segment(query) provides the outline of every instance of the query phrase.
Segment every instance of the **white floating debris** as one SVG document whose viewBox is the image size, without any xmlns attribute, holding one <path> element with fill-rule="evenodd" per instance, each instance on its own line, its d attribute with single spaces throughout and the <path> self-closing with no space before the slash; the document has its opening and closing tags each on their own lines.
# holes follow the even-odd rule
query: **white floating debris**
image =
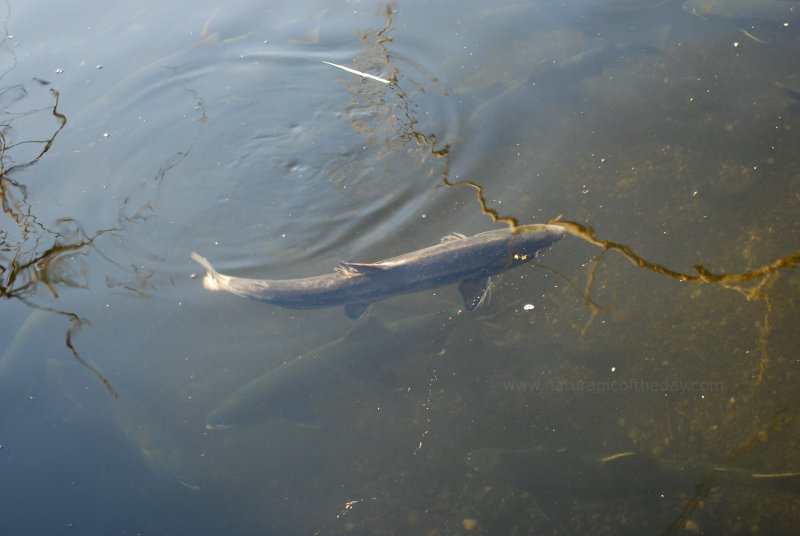
<svg viewBox="0 0 800 536">
<path fill-rule="evenodd" d="M 323 63 L 336 67 L 351 73 L 387 84 L 391 83 L 391 81 L 368 73 L 361 72 L 351 68 L 323 60 Z"/>
<path fill-rule="evenodd" d="M 525 304 L 523 307 L 523 309 L 527 311 L 532 310 L 533 310 L 535 306 L 532 304 Z"/>
</svg>

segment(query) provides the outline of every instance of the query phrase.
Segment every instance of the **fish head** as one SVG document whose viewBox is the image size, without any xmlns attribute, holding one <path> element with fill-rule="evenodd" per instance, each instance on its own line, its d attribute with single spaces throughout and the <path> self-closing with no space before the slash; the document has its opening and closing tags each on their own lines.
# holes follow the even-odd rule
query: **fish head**
<svg viewBox="0 0 800 536">
<path fill-rule="evenodd" d="M 515 258 L 515 262 L 525 262 L 533 259 L 540 252 L 550 247 L 551 245 L 560 240 L 566 235 L 566 229 L 562 226 L 551 224 L 522 225 L 515 229 L 512 244 L 513 251 Z"/>
</svg>

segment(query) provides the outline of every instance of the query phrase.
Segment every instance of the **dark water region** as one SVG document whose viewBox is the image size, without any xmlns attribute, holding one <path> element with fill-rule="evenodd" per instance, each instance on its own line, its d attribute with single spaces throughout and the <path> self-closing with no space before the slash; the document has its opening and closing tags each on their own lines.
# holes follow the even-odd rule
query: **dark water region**
<svg viewBox="0 0 800 536">
<path fill-rule="evenodd" d="M 454 534 L 792 534 L 800 505 L 797 372 L 798 210 L 800 199 L 800 35 L 794 1 L 538 1 L 487 7 L 484 2 L 152 4 L 76 7 L 48 2 L 5 4 L 0 93 L 2 120 L 0 259 L 0 532 L 57 534 Z M 558 219 L 571 234 L 533 262 L 508 271 L 494 282 L 490 301 L 470 313 L 454 285 L 377 302 L 355 323 L 340 309 L 290 310 L 205 290 L 191 251 L 204 255 L 222 272 L 245 277 L 285 279 L 331 273 L 339 261 L 373 262 L 433 245 L 446 235 Z M 337 69 L 325 60 L 388 80 L 387 84 Z"/>
</svg>

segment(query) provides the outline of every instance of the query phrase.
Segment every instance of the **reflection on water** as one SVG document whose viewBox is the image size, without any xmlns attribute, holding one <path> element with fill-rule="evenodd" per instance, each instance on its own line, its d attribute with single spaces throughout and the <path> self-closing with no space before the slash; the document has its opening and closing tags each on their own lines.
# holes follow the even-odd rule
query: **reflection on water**
<svg viewBox="0 0 800 536">
<path fill-rule="evenodd" d="M 649 461 L 680 460 L 691 468 L 728 465 L 756 474 L 787 474 L 800 469 L 791 454 L 798 427 L 796 385 L 798 142 L 797 30 L 773 21 L 785 3 L 730 1 L 703 4 L 700 18 L 690 1 L 535 2 L 486 8 L 481 2 L 414 4 L 263 4 L 106 7 L 89 20 L 58 7 L 59 27 L 12 3 L 2 53 L 12 67 L 3 71 L 2 281 L 0 461 L 5 463 L 2 532 L 135 532 L 379 534 L 408 533 L 794 533 L 798 490 L 778 486 L 720 486 L 716 470 L 701 470 L 656 501 L 641 501 L 603 478 L 566 482 L 554 515 L 551 496 L 536 483 L 477 473 L 467 463 L 468 452 L 606 452 L 601 468 L 635 451 Z M 356 326 L 337 311 L 289 311 L 205 291 L 192 273 L 191 250 L 230 260 L 227 268 L 245 277 L 286 279 L 331 272 L 338 261 L 368 262 L 419 249 L 454 231 L 473 235 L 494 225 L 560 221 L 571 234 L 538 265 L 507 272 L 495 283 L 490 304 L 462 314 L 456 287 L 392 298 Z M 276 394 L 269 408 L 259 408 L 259 380 L 322 351 L 334 366 L 293 368 L 290 380 L 311 388 Z M 208 415 L 229 396 L 249 426 L 206 429 Z M 117 399 L 72 359 L 72 350 L 120 393 Z M 387 78 L 387 85 L 324 65 L 324 60 Z M 635 465 L 659 488 L 660 464 Z M 47 504 L 34 521 L 17 504 Z M 405 323 L 415 328 L 387 335 L 380 326 Z M 581 486 L 602 490 L 599 494 L 571 493 Z M 295 419 L 299 405 L 314 419 Z"/>
<path fill-rule="evenodd" d="M 93 237 L 88 236 L 79 222 L 70 217 L 59 218 L 52 227 L 39 220 L 29 201 L 26 185 L 18 182 L 13 178 L 19 171 L 34 165 L 48 152 L 56 138 L 66 124 L 66 117 L 58 111 L 58 92 L 53 92 L 54 102 L 51 112 L 58 124 L 49 139 L 14 141 L 13 123 L 6 125 L 5 132 L 0 133 L 0 197 L 3 211 L 16 226 L 2 232 L 3 253 L 0 257 L 3 280 L 0 286 L 0 297 L 14 299 L 36 308 L 57 313 L 70 319 L 70 325 L 66 333 L 66 346 L 78 362 L 93 373 L 104 384 L 111 395 L 117 396 L 109 382 L 96 367 L 84 360 L 75 349 L 72 340 L 82 325 L 83 319 L 77 314 L 37 303 L 37 294 L 43 285 L 54 298 L 58 297 L 58 287 L 86 287 L 86 267 L 81 261 L 86 249 L 91 248 L 94 240 L 109 230 L 97 231 Z M 40 152 L 26 161 L 19 162 L 15 149 L 28 144 L 41 147 Z M 10 87 L 5 96 L 15 92 L 22 99 L 26 93 L 25 87 Z M 34 114 L 24 110 L 23 115 Z M 14 100 L 9 104 L 18 104 Z"/>
</svg>

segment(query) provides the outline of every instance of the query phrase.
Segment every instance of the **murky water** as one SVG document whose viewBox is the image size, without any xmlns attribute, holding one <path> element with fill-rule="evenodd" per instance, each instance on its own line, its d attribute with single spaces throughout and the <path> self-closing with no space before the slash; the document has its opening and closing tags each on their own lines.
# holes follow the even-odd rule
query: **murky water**
<svg viewBox="0 0 800 536">
<path fill-rule="evenodd" d="M 435 3 L 138 4 L 76 8 L 50 2 L 8 3 L 2 46 L 2 274 L 0 387 L 0 523 L 3 533 L 204 534 L 422 534 L 793 533 L 800 493 L 796 480 L 797 392 L 798 203 L 800 199 L 800 33 L 783 3 L 711 2 L 567 1 L 486 6 L 481 2 Z M 330 273 L 341 260 L 372 262 L 432 245 L 451 232 L 473 234 L 509 223 L 549 222 L 559 217 L 572 234 L 534 262 L 507 272 L 494 285 L 489 303 L 469 313 L 454 286 L 374 303 L 365 320 L 351 321 L 341 309 L 288 310 L 204 289 L 195 250 L 225 273 L 277 280 Z M 207 428 L 209 413 L 245 386 L 301 355 L 283 374 L 284 406 L 239 408 L 246 426 Z M 466 463 L 469 452 L 509 452 L 529 450 L 519 471 L 477 470 Z M 725 482 L 714 465 L 771 475 Z M 592 481 L 575 463 L 600 464 L 612 474 Z M 323 64 L 326 60 L 388 80 L 386 84 Z M 687 480 L 676 461 L 702 469 Z M 568 464 L 550 453 L 577 453 Z"/>
</svg>

